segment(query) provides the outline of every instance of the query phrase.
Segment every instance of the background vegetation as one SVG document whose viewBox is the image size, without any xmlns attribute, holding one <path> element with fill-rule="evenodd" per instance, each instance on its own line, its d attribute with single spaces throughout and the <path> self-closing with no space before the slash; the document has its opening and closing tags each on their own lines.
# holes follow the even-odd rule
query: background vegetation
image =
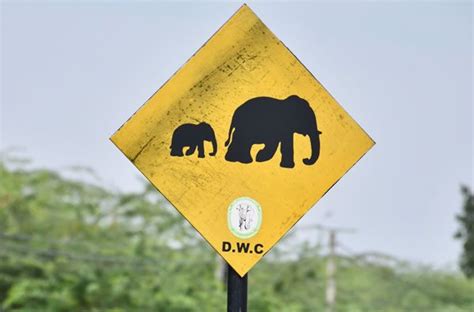
<svg viewBox="0 0 474 312">
<path fill-rule="evenodd" d="M 65 177 L 51 170 L 33 169 L 16 160 L 3 159 L 0 163 L 0 310 L 13 311 L 224 311 L 226 302 L 225 286 L 220 276 L 221 261 L 215 253 L 156 191 L 145 185 L 142 192 L 132 193 L 117 192 L 97 185 Z M 441 272 L 403 262 L 396 259 L 375 254 L 356 255 L 346 252 L 337 256 L 337 311 L 474 311 L 474 282 L 455 272 Z M 249 280 L 249 306 L 252 311 L 324 311 L 325 269 L 326 257 L 321 246 L 295 241 L 289 237 L 269 253 L 251 272 Z"/>
<path fill-rule="evenodd" d="M 461 213 L 456 216 L 459 224 L 459 229 L 454 237 L 462 241 L 463 247 L 463 251 L 460 262 L 460 267 L 463 272 L 466 276 L 470 278 L 474 278 L 474 195 L 471 191 L 467 186 L 463 186 L 461 190 L 463 197 L 463 205 Z"/>
</svg>

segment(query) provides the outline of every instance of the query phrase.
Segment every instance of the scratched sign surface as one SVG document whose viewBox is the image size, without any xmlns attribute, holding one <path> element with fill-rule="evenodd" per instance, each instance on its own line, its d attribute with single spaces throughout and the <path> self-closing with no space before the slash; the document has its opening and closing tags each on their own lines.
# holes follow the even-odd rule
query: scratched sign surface
<svg viewBox="0 0 474 312">
<path fill-rule="evenodd" d="M 286 47 L 245 4 L 235 13 L 185 65 L 180 68 L 110 139 L 236 271 L 243 276 L 373 145 L 373 141 Z"/>
</svg>

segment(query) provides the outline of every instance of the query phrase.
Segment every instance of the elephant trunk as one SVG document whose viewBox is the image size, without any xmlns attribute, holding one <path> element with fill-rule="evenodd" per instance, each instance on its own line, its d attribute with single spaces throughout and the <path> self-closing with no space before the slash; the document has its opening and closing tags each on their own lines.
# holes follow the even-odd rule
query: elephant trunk
<svg viewBox="0 0 474 312">
<path fill-rule="evenodd" d="M 212 156 L 216 155 L 217 151 L 217 142 L 214 134 L 212 138 L 211 137 L 211 141 L 213 149 L 213 151 L 208 155 Z"/>
<path fill-rule="evenodd" d="M 311 148 L 312 154 L 311 152 L 311 156 L 312 157 L 303 159 L 303 163 L 307 165 L 311 165 L 315 163 L 318 159 L 320 154 L 320 142 L 319 135 L 322 133 L 316 129 L 315 128 L 314 132 L 310 133 L 309 136 L 311 144 Z"/>
</svg>

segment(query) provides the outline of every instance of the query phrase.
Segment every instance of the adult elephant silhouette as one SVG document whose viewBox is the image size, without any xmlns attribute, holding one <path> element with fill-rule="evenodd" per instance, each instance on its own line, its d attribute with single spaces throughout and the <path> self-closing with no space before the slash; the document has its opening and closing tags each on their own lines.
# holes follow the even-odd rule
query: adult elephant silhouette
<svg viewBox="0 0 474 312">
<path fill-rule="evenodd" d="M 269 97 L 258 97 L 250 99 L 236 109 L 234 113 L 225 144 L 228 148 L 224 159 L 231 162 L 249 163 L 253 162 L 250 152 L 253 144 L 266 144 L 256 155 L 256 162 L 263 162 L 272 158 L 280 144 L 281 158 L 280 167 L 291 168 L 295 167 L 294 158 L 294 146 L 293 137 L 295 133 L 308 136 L 311 144 L 311 156 L 302 160 L 305 165 L 313 165 L 319 157 L 320 151 L 320 141 L 319 137 L 321 133 L 318 129 L 315 114 L 307 101 L 294 94 L 285 99 L 281 100 Z"/>
<path fill-rule="evenodd" d="M 176 156 L 183 157 L 183 148 L 187 146 L 186 155 L 189 156 L 193 154 L 197 147 L 198 151 L 198 158 L 205 158 L 204 149 L 204 141 L 211 141 L 214 150 L 208 155 L 213 156 L 217 153 L 217 143 L 214 131 L 210 125 L 204 122 L 197 124 L 191 124 L 189 123 L 181 125 L 175 129 L 172 136 L 171 149 L 170 156 Z"/>
</svg>

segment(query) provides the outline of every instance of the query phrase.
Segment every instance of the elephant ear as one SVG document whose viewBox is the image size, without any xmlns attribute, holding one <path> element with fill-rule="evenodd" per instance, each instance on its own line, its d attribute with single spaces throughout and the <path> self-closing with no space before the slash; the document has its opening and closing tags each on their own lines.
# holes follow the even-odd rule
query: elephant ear
<svg viewBox="0 0 474 312">
<path fill-rule="evenodd" d="M 298 96 L 296 95 L 292 95 L 288 96 L 287 100 L 292 101 L 299 101 L 303 100 Z"/>
<path fill-rule="evenodd" d="M 209 128 L 213 128 L 210 126 L 211 125 L 205 122 L 201 122 L 198 124 L 200 127 Z"/>
<path fill-rule="evenodd" d="M 307 101 L 304 99 L 296 95 L 292 95 L 288 97 L 287 100 L 288 101 L 293 104 L 298 105 L 305 104 L 309 105 Z"/>
</svg>

